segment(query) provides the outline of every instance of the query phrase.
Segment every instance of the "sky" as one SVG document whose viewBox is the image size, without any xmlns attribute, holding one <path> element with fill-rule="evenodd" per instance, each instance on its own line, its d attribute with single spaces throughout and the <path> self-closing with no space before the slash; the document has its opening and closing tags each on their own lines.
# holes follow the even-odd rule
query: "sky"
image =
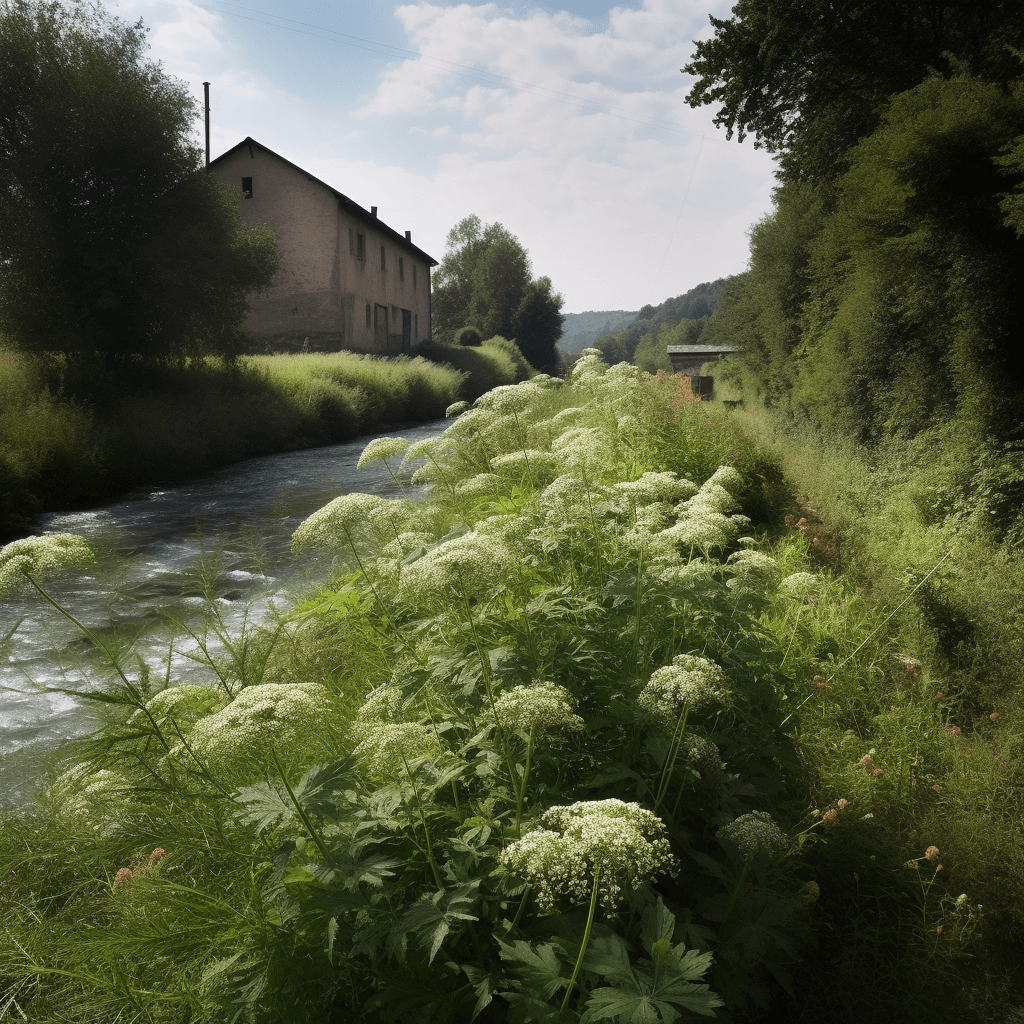
<svg viewBox="0 0 1024 1024">
<path fill-rule="evenodd" d="M 103 0 L 112 15 L 148 26 L 151 57 L 202 101 L 204 80 L 211 83 L 211 157 L 216 157 L 249 136 L 378 214 L 440 262 L 450 229 L 470 214 L 504 225 L 529 251 L 534 276 L 548 276 L 564 298 L 563 311 L 635 310 L 747 267 L 749 228 L 771 210 L 774 162 L 748 138 L 741 144 L 713 125 L 714 107 L 690 109 L 684 98 L 694 79 L 680 73 L 698 39 L 711 37 L 710 15 L 728 17 L 733 0 L 646 0 L 614 8 L 598 0 L 557 0 L 544 4 L 281 0 Z"/>
</svg>

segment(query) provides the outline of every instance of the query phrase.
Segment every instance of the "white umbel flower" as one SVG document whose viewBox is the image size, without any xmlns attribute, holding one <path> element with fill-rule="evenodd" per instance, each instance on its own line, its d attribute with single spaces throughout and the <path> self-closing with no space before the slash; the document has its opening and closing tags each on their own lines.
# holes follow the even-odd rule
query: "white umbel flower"
<svg viewBox="0 0 1024 1024">
<path fill-rule="evenodd" d="M 351 493 L 340 496 L 308 517 L 296 530 L 292 538 L 292 550 L 298 552 L 310 547 L 330 548 L 347 544 L 348 539 L 363 528 L 371 514 L 389 502 L 381 496 L 359 493 Z"/>
<path fill-rule="evenodd" d="M 666 721 L 675 721 L 684 707 L 690 712 L 698 714 L 728 706 L 730 702 L 725 673 L 717 664 L 699 655 L 681 654 L 674 658 L 672 664 L 658 669 L 653 673 L 637 699 L 638 705 L 650 713 Z"/>
<path fill-rule="evenodd" d="M 754 811 L 742 815 L 718 830 L 718 836 L 735 844 L 743 854 L 753 854 L 759 852 L 775 852 L 785 847 L 788 841 L 785 835 L 769 813 L 762 811 Z"/>
<path fill-rule="evenodd" d="M 393 437 L 379 437 L 370 441 L 363 450 L 357 463 L 357 468 L 362 468 L 377 461 L 385 462 L 389 459 L 404 457 L 409 448 L 409 441 L 403 438 Z"/>
<path fill-rule="evenodd" d="M 0 597 L 27 583 L 26 573 L 38 580 L 46 576 L 70 568 L 80 567 L 94 562 L 94 555 L 85 540 L 73 534 L 50 534 L 16 540 L 0 548 Z"/>
<path fill-rule="evenodd" d="M 819 576 L 808 572 L 798 572 L 786 577 L 781 581 L 780 588 L 781 592 L 794 599 L 803 600 L 810 598 L 818 598 L 823 588 L 823 582 Z"/>
<path fill-rule="evenodd" d="M 568 690 L 551 682 L 544 681 L 530 685 L 517 685 L 499 695 L 495 702 L 494 709 L 496 721 L 504 728 L 527 731 L 531 729 L 541 730 L 562 728 L 577 731 L 584 727 L 584 720 L 575 713 L 575 702 Z"/>
<path fill-rule="evenodd" d="M 400 586 L 400 597 L 403 602 L 412 604 L 463 595 L 476 595 L 489 593 L 503 581 L 513 569 L 514 561 L 512 554 L 498 536 L 471 531 L 458 537 L 442 542 L 403 568 Z"/>
<path fill-rule="evenodd" d="M 365 732 L 365 737 L 355 749 L 354 755 L 362 759 L 369 775 L 379 779 L 394 779 L 404 775 L 411 764 L 420 758 L 440 753 L 436 735 L 429 725 L 409 722 L 378 722 L 373 724 L 359 723 L 360 733 Z"/>
<path fill-rule="evenodd" d="M 583 904 L 589 899 L 595 873 L 598 877 L 599 900 L 606 910 L 613 911 L 619 906 L 627 889 L 635 890 L 658 875 L 674 871 L 678 864 L 671 852 L 664 824 L 656 815 L 634 803 L 609 798 L 601 801 L 586 801 L 551 808 L 540 817 L 539 827 L 505 849 L 500 857 L 503 865 L 534 888 L 541 908 L 551 909 L 560 895 L 568 896 L 574 904 Z"/>
</svg>

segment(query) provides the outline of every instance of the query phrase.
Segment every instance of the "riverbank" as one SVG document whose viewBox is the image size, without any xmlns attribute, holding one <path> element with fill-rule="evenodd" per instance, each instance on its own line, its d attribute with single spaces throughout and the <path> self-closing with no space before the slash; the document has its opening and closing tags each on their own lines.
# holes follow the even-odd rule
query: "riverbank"
<svg viewBox="0 0 1024 1024">
<path fill-rule="evenodd" d="M 419 358 L 382 358 L 350 353 L 243 358 L 232 365 L 204 359 L 182 367 L 130 365 L 113 370 L 58 360 L 42 362 L 0 351 L 0 541 L 23 535 L 38 512 L 88 507 L 142 487 L 184 479 L 249 457 L 343 442 L 399 424 L 437 419 L 456 399 L 476 397 L 466 392 L 467 373 Z M 498 383 L 513 383 L 515 371 L 503 351 L 481 349 L 477 361 L 491 366 Z"/>
<path fill-rule="evenodd" d="M 6 935 L 0 938 L 0 977 L 26 1020 L 113 1018 L 274 1021 L 572 1021 L 634 1017 L 646 1007 L 706 1011 L 722 1022 L 985 1022 L 1005 1000 L 1017 910 L 1013 893 L 1013 794 L 1005 788 L 999 714 L 961 729 L 897 604 L 843 574 L 831 534 L 800 509 L 782 456 L 757 439 L 747 417 L 693 401 L 677 380 L 604 365 L 589 353 L 565 383 L 545 378 L 488 394 L 439 438 L 412 445 L 384 437 L 367 447 L 361 462 L 413 468 L 434 490 L 424 503 L 349 493 L 309 517 L 295 533 L 295 546 L 339 559 L 337 578 L 311 601 L 247 635 L 213 687 L 118 691 L 124 705 L 105 735 L 64 763 L 36 812 L 0 820 Z"/>
</svg>

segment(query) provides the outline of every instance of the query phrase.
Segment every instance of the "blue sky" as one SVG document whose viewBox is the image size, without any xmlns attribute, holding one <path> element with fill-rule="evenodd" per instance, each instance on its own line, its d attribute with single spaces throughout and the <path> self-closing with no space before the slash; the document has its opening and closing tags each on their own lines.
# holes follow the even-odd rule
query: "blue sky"
<svg viewBox="0 0 1024 1024">
<path fill-rule="evenodd" d="M 202 81 L 211 81 L 211 150 L 214 157 L 249 135 L 378 213 L 383 220 L 441 260 L 449 228 L 470 213 L 505 225 L 530 252 L 535 275 L 547 275 L 565 298 L 564 310 L 636 309 L 746 267 L 748 229 L 770 210 L 774 163 L 750 141 L 729 143 L 713 124 L 711 107 L 693 111 L 683 101 L 691 80 L 678 72 L 692 52 L 693 40 L 710 35 L 708 15 L 727 16 L 733 0 L 647 0 L 623 6 L 577 0 L 549 4 L 332 2 L 257 0 L 105 0 L 110 12 L 149 27 L 150 55 L 202 99 Z"/>
</svg>

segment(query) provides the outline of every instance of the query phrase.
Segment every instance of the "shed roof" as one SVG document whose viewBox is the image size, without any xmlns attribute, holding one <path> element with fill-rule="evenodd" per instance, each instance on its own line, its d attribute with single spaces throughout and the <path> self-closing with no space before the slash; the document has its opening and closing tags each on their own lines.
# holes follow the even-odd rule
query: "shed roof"
<svg viewBox="0 0 1024 1024">
<path fill-rule="evenodd" d="M 339 204 L 348 212 L 354 216 L 365 221 L 386 235 L 391 236 L 396 243 L 420 256 L 432 266 L 438 266 L 438 261 L 406 239 L 404 235 L 387 225 L 379 218 L 325 182 L 248 136 L 247 138 L 211 161 L 209 165 L 211 167 L 244 147 L 248 148 L 251 156 L 255 147 L 273 157 L 327 189 L 337 197 Z"/>
<path fill-rule="evenodd" d="M 666 349 L 669 354 L 678 354 L 686 356 L 696 356 L 705 354 L 710 355 L 721 355 L 730 354 L 740 350 L 735 346 L 693 345 L 686 345 L 684 346 L 666 346 Z"/>
</svg>

